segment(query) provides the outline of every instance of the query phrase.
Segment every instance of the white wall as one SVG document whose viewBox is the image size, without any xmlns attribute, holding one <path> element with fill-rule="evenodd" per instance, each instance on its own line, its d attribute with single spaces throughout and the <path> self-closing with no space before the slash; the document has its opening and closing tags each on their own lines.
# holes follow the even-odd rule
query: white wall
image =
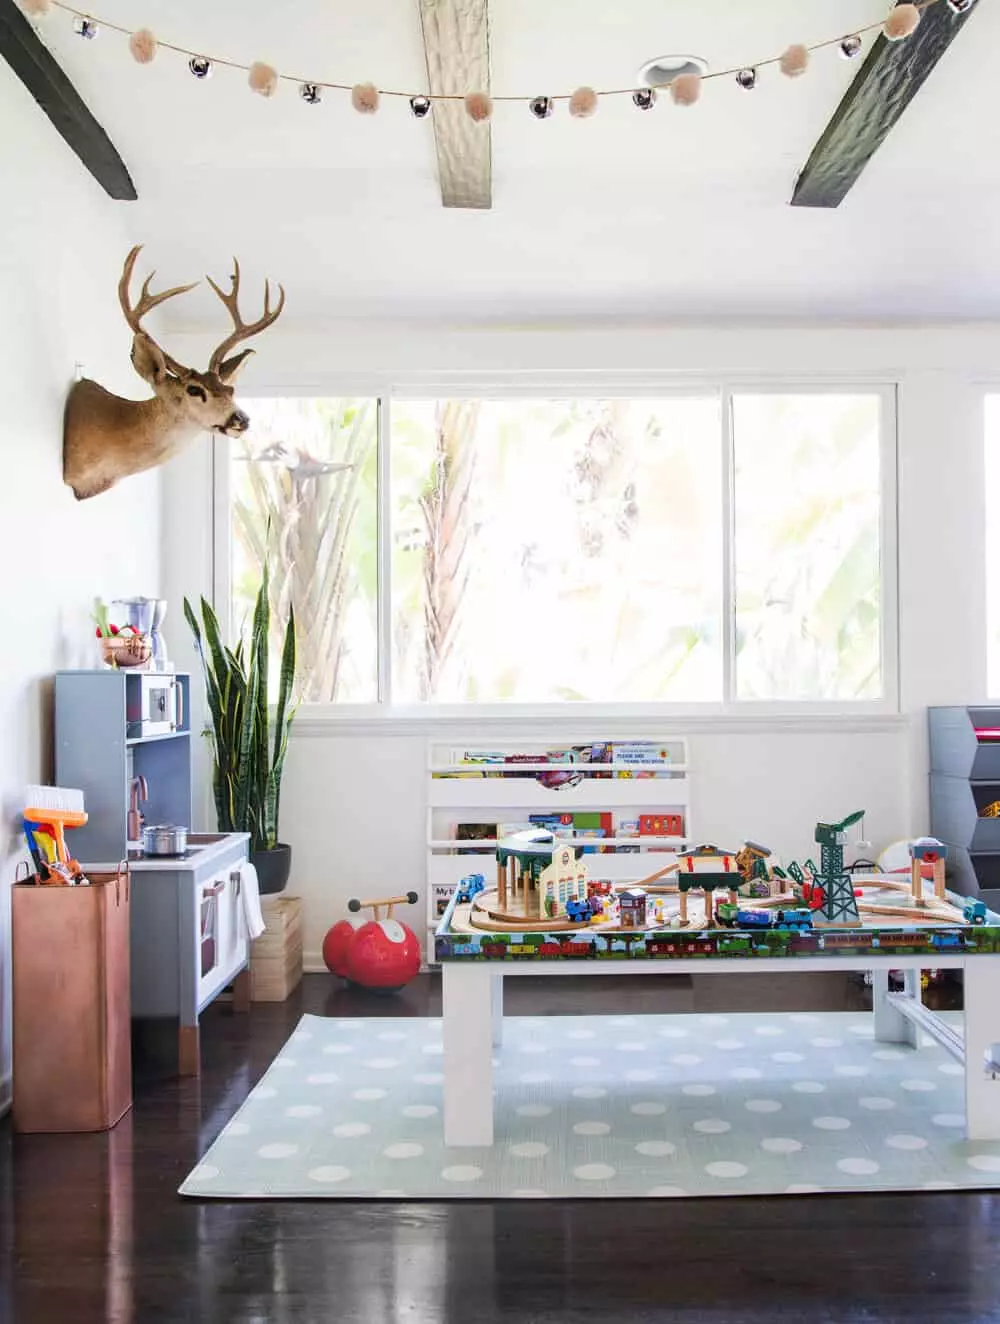
<svg viewBox="0 0 1000 1324">
<path fill-rule="evenodd" d="M 10 1086 L 10 943 L 8 886 L 23 855 L 20 822 L 24 785 L 51 777 L 51 697 L 53 672 L 62 667 L 93 664 L 96 656 L 89 606 L 94 598 L 158 592 L 160 564 L 159 483 L 155 475 L 134 479 L 107 495 L 79 505 L 61 478 L 62 409 L 76 361 L 109 388 L 141 396 L 144 390 L 128 364 L 129 336 L 117 307 L 116 286 L 127 244 L 125 229 L 126 208 L 107 199 L 4 63 L 0 63 L 0 196 L 4 200 L 0 250 L 0 363 L 2 370 L 0 529 L 3 552 L 0 643 L 0 879 L 0 1108 Z"/>
<path fill-rule="evenodd" d="M 785 855 L 812 853 L 814 821 L 866 807 L 866 833 L 877 846 L 927 829 L 926 705 L 981 700 L 985 689 L 984 569 L 981 390 L 1000 363 L 1000 326 L 901 328 L 719 327 L 447 328 L 359 323 L 298 331 L 290 307 L 285 325 L 268 333 L 244 377 L 244 391 L 290 389 L 359 392 L 519 373 L 527 381 L 589 381 L 596 392 L 611 373 L 618 384 L 666 376 L 886 382 L 898 384 L 900 716 L 877 719 L 812 719 L 798 723 L 739 719 L 650 721 L 650 734 L 691 733 L 693 813 L 702 839 L 735 840 L 754 835 Z M 447 731 L 448 739 L 501 737 L 504 725 L 380 718 L 318 721 L 305 714 L 291 745 L 282 805 L 282 835 L 296 851 L 292 890 L 305 898 L 305 960 L 318 967 L 321 938 L 351 895 L 423 887 L 423 738 Z M 207 451 L 192 451 L 168 469 L 166 590 L 172 599 L 211 587 L 211 539 L 191 521 L 190 492 L 205 506 L 212 470 Z M 195 333 L 172 341 L 193 359 L 205 351 L 208 340 Z M 574 729 L 592 729 L 577 715 Z"/>
</svg>

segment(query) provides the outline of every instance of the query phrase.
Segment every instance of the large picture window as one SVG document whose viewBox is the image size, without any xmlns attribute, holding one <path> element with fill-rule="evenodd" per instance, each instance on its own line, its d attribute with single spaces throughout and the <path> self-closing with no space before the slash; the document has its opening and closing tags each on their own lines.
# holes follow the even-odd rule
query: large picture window
<svg viewBox="0 0 1000 1324">
<path fill-rule="evenodd" d="M 253 441 L 223 450 L 230 513 L 227 563 L 233 621 L 248 612 L 268 550 L 276 615 L 293 603 L 299 625 L 302 698 L 311 703 L 469 706 L 556 703 L 722 705 L 749 701 L 866 704 L 885 699 L 886 467 L 887 403 L 882 391 L 700 390 L 656 395 L 333 398 L 266 398 L 245 402 L 254 422 Z"/>
</svg>

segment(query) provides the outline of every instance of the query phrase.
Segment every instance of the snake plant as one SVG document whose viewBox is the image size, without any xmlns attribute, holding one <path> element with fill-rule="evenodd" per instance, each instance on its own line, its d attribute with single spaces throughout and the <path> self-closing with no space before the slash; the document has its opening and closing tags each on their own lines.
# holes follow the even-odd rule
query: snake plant
<svg viewBox="0 0 1000 1324">
<path fill-rule="evenodd" d="M 268 566 L 266 562 L 253 613 L 249 642 L 241 637 L 233 649 L 225 645 L 216 612 L 206 598 L 201 597 L 201 624 L 188 600 L 184 598 L 184 615 L 192 632 L 205 677 L 214 754 L 213 786 L 219 831 L 249 831 L 251 851 L 273 849 L 278 843 L 281 780 L 295 705 L 292 695 L 296 666 L 296 633 L 293 609 L 289 609 L 281 654 L 277 702 L 272 719 L 268 702 L 270 609 Z"/>
</svg>

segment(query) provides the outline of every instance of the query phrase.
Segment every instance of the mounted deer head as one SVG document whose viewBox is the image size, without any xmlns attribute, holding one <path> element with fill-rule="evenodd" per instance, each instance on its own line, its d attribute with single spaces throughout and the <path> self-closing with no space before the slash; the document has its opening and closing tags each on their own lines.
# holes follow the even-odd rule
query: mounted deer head
<svg viewBox="0 0 1000 1324">
<path fill-rule="evenodd" d="M 209 276 L 207 280 L 230 314 L 234 330 L 213 352 L 206 372 L 186 367 L 166 353 L 140 325 L 150 311 L 167 300 L 195 288 L 197 282 L 156 293 L 149 291 L 154 272 L 144 281 L 137 304 L 131 303 L 130 288 L 133 272 L 141 246 L 134 247 L 126 259 L 118 290 L 122 311 L 133 333 L 131 360 L 136 371 L 154 391 L 154 398 L 137 402 L 114 395 L 85 377 L 74 384 L 67 400 L 64 423 L 63 476 L 79 501 L 108 490 L 121 478 L 161 465 L 201 432 L 212 431 L 232 438 L 242 435 L 251 423 L 247 415 L 235 405 L 233 383 L 254 349 L 248 348 L 227 358 L 236 346 L 269 327 L 284 308 L 285 292 L 280 285 L 277 304 L 272 310 L 269 281 L 265 282 L 264 313 L 257 321 L 245 324 L 238 309 L 240 267 L 235 258 L 230 291 L 226 294 Z"/>
</svg>

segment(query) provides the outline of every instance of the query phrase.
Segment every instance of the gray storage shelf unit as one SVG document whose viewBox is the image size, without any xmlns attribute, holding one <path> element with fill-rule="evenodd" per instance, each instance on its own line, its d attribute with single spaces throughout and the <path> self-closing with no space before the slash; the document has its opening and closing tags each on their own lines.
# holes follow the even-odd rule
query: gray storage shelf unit
<svg viewBox="0 0 1000 1324">
<path fill-rule="evenodd" d="M 55 771 L 58 786 L 83 789 L 89 822 L 72 833 L 68 840 L 74 857 L 82 861 L 115 861 L 126 857 L 126 818 L 131 778 L 142 774 L 147 781 L 148 799 L 139 806 L 146 824 L 192 825 L 192 765 L 190 741 L 190 678 L 185 672 L 172 676 L 183 691 L 182 720 L 179 729 L 166 735 L 130 736 L 127 715 L 131 688 L 140 686 L 142 673 L 128 670 L 92 670 L 58 671 L 55 683 Z"/>
<path fill-rule="evenodd" d="M 992 910 L 1000 907 L 1000 816 L 982 816 L 986 808 L 1000 800 L 1000 706 L 944 706 L 929 708 L 931 834 L 949 845 L 948 870 L 950 887 L 961 894 L 981 898 Z"/>
</svg>

